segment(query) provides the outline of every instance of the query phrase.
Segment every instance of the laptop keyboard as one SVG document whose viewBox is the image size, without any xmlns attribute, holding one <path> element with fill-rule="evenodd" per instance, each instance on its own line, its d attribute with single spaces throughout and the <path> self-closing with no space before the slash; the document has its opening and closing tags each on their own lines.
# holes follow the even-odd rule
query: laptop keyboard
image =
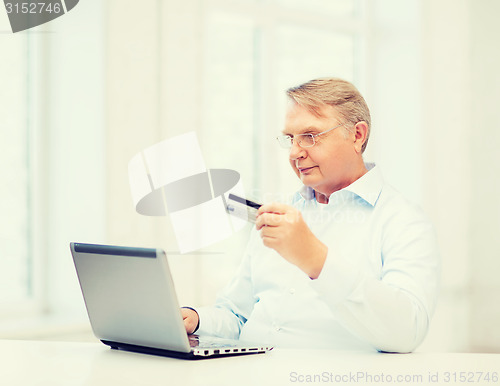
<svg viewBox="0 0 500 386">
<path fill-rule="evenodd" d="M 213 339 L 207 338 L 200 338 L 196 336 L 190 336 L 189 339 L 190 347 L 202 347 L 206 348 L 219 347 L 234 347 L 237 345 L 235 344 L 229 343 L 225 343 L 224 340 Z"/>
</svg>

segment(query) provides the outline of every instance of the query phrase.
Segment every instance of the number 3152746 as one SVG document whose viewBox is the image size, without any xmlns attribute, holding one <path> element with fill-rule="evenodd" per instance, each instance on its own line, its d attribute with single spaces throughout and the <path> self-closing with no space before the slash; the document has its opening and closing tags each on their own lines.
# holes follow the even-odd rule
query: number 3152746
<svg viewBox="0 0 500 386">
<path fill-rule="evenodd" d="M 64 12 L 62 8 L 60 3 L 29 2 L 31 3 L 5 3 L 6 9 L 8 14 L 14 13 L 17 14 L 28 14 L 51 13 L 56 13 L 56 14 Z"/>
</svg>

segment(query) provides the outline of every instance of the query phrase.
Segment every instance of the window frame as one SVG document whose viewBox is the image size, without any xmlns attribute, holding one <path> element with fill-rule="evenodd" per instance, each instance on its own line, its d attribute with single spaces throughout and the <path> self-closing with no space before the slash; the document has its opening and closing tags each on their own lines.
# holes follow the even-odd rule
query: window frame
<svg viewBox="0 0 500 386">
<path fill-rule="evenodd" d="M 19 65 L 25 71 L 26 81 L 25 93 L 26 107 L 26 117 L 23 128 L 26 132 L 26 140 L 25 144 L 27 176 L 26 183 L 27 226 L 25 239 L 27 243 L 24 269 L 26 273 L 25 286 L 25 296 L 21 299 L 11 301 L 7 300 L 3 302 L 0 314 L 0 321 L 11 318 L 38 315 L 43 311 L 43 287 L 44 277 L 42 268 L 44 259 L 43 254 L 44 249 L 40 247 L 46 235 L 46 229 L 40 221 L 44 217 L 39 211 L 44 206 L 40 204 L 40 194 L 42 190 L 41 185 L 45 179 L 38 173 L 44 173 L 44 167 L 40 155 L 40 122 L 39 118 L 41 113 L 39 103 L 42 90 L 37 87 L 42 71 L 41 64 L 43 63 L 39 59 L 42 35 L 29 30 L 19 33 L 24 39 L 23 44 L 26 54 Z"/>
</svg>

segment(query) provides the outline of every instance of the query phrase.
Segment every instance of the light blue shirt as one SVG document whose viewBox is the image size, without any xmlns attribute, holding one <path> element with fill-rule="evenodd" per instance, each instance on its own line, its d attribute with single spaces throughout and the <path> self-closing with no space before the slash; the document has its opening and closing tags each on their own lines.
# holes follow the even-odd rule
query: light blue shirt
<svg viewBox="0 0 500 386">
<path fill-rule="evenodd" d="M 300 210 L 311 231 L 328 247 L 328 254 L 323 268 L 318 278 L 313 280 L 297 267 L 284 259 L 275 251 L 264 246 L 258 232 L 254 230 L 238 271 L 218 297 L 215 306 L 197 308 L 201 322 L 197 333 L 272 344 L 276 347 L 298 347 L 405 352 L 413 351 L 424 339 L 436 304 L 439 282 L 440 262 L 434 229 L 421 210 L 384 182 L 378 167 L 367 163 L 368 172 L 349 186 L 332 194 L 328 204 L 318 204 L 311 188 L 305 187 L 293 197 L 292 205 Z"/>
</svg>

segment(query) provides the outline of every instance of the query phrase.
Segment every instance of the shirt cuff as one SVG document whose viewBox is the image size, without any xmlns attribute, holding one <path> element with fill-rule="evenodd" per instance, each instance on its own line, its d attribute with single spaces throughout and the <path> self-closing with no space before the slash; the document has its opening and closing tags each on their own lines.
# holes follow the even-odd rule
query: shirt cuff
<svg viewBox="0 0 500 386">
<path fill-rule="evenodd" d="M 331 304 L 336 304 L 340 303 L 348 298 L 358 285 L 361 280 L 361 271 L 351 263 L 329 249 L 329 251 L 322 270 L 317 279 L 311 282 L 312 287 L 316 289 L 317 292 L 325 296 Z"/>
<path fill-rule="evenodd" d="M 212 315 L 213 311 L 213 307 L 201 307 L 197 309 L 197 311 L 199 317 L 199 321 L 197 330 L 199 335 L 213 335 L 214 331 L 213 319 Z"/>
</svg>

